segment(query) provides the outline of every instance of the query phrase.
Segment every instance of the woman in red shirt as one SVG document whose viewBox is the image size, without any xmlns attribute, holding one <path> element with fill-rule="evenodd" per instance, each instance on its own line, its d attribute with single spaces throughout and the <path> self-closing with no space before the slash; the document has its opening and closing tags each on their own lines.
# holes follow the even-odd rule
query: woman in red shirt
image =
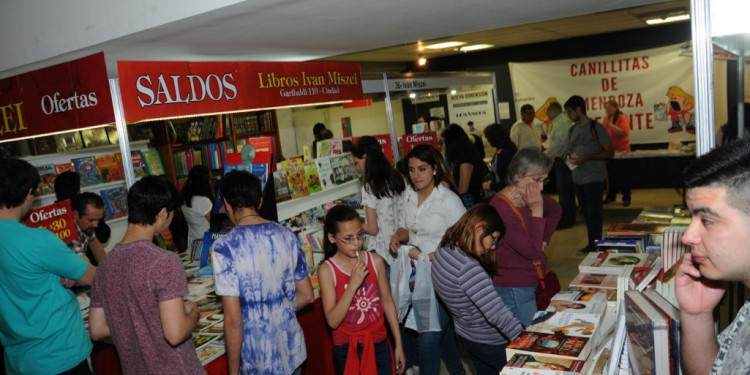
<svg viewBox="0 0 750 375">
<path fill-rule="evenodd" d="M 616 101 L 612 100 L 605 103 L 605 109 L 607 116 L 604 118 L 602 123 L 610 136 L 614 152 L 625 153 L 631 152 L 629 134 L 631 127 L 628 117 L 621 112 Z M 607 195 L 603 203 L 606 204 L 616 201 L 616 196 L 619 190 L 622 192 L 622 202 L 625 207 L 629 206 L 631 201 L 631 188 L 624 186 L 613 186 L 609 184 Z"/>
</svg>

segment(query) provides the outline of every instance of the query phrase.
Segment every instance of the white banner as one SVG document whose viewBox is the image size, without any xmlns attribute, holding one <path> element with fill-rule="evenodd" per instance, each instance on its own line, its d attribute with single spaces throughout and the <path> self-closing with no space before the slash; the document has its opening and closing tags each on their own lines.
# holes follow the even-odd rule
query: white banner
<svg viewBox="0 0 750 375">
<path fill-rule="evenodd" d="M 630 140 L 632 144 L 668 142 L 673 139 L 684 141 L 695 140 L 693 128 L 695 111 L 692 58 L 680 55 L 680 45 L 663 47 L 619 54 L 553 61 L 509 64 L 515 100 L 515 109 L 518 118 L 520 106 L 530 103 L 535 108 L 538 120 L 548 123 L 545 110 L 549 103 L 556 99 L 562 106 L 571 95 L 581 95 L 587 103 L 587 115 L 600 121 L 605 115 L 605 103 L 610 100 L 617 101 L 622 112 L 630 118 L 631 126 Z"/>
<path fill-rule="evenodd" d="M 466 131 L 468 121 L 473 121 L 475 125 L 475 129 L 481 133 L 486 126 L 495 122 L 495 102 L 493 96 L 492 86 L 485 86 L 475 91 L 459 92 L 453 95 L 447 95 L 447 102 L 449 110 L 449 120 L 448 124 L 453 123 L 460 124 Z"/>
</svg>

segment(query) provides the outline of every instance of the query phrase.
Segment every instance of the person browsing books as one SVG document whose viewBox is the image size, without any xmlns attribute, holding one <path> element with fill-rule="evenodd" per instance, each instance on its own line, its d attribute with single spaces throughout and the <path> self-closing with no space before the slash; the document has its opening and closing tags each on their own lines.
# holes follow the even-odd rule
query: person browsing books
<svg viewBox="0 0 750 375">
<path fill-rule="evenodd" d="M 34 193 L 41 181 L 37 169 L 26 161 L 15 159 L 2 159 L 0 164 L 0 265 L 0 341 L 4 349 L 5 370 L 10 374 L 50 374 L 91 375 L 88 360 L 92 345 L 85 329 L 75 294 L 61 286 L 61 277 L 74 280 L 81 285 L 90 285 L 97 269 L 89 263 L 86 258 L 75 254 L 49 230 L 42 228 L 29 228 L 19 221 L 29 212 L 34 201 Z"/>
<path fill-rule="evenodd" d="M 263 203 L 260 180 L 249 172 L 236 170 L 228 173 L 221 179 L 219 189 L 229 218 L 235 226 L 225 235 L 215 242 L 213 253 L 213 268 L 217 294 L 221 296 L 224 308 L 227 363 L 230 375 L 243 374 L 272 374 L 281 375 L 300 374 L 302 364 L 307 357 L 304 335 L 294 313 L 313 302 L 313 293 L 308 273 L 308 265 L 296 234 L 289 229 L 260 216 L 258 212 Z"/>
<path fill-rule="evenodd" d="M 173 185 L 159 176 L 146 176 L 131 186 L 127 194 L 128 224 L 122 241 L 116 245 L 100 265 L 92 287 L 90 313 L 89 317 L 91 337 L 96 340 L 111 336 L 116 346 L 124 374 L 206 374 L 197 356 L 191 334 L 199 319 L 199 312 L 196 304 L 183 298 L 188 292 L 188 285 L 181 259 L 176 254 L 160 248 L 152 243 L 155 235 L 168 228 L 180 203 L 178 191 Z"/>
<path fill-rule="evenodd" d="M 546 268 L 545 247 L 550 241 L 561 215 L 561 207 L 551 198 L 541 194 L 547 178 L 554 161 L 537 149 L 526 148 L 518 151 L 510 162 L 508 174 L 509 185 L 492 197 L 489 204 L 497 210 L 506 227 L 506 234 L 497 245 L 496 258 L 498 272 L 493 279 L 497 292 L 519 321 L 526 326 L 530 324 L 537 309 L 535 292 L 539 279 L 534 261 L 538 261 L 542 271 Z"/>
<path fill-rule="evenodd" d="M 82 221 L 86 221 L 91 218 L 88 211 L 90 205 L 92 209 L 103 208 L 103 201 L 101 205 L 91 196 L 79 202 L 85 206 L 76 208 L 76 198 L 80 193 L 80 176 L 77 172 L 71 171 L 66 171 L 57 176 L 54 182 L 54 186 L 56 197 L 56 202 L 63 201 L 69 199 L 75 212 L 77 212 L 79 217 L 87 217 Z M 91 238 L 90 234 L 84 237 L 90 238 L 84 247 L 80 242 L 75 244 L 69 243 L 69 247 L 82 248 L 93 265 L 97 266 L 106 254 L 103 244 L 107 243 L 111 235 L 111 229 L 106 223 L 104 215 L 101 215 L 97 225 L 93 226 L 95 238 Z M 89 227 L 91 225 L 87 224 L 83 226 Z M 100 197 L 97 193 L 93 195 Z M 78 224 L 79 232 L 81 226 Z M 77 225 L 79 220 L 76 220 Z"/>
<path fill-rule="evenodd" d="M 468 352 L 478 375 L 497 374 L 506 363 L 505 349 L 507 344 L 524 329 L 494 289 L 490 274 L 495 272 L 495 259 L 487 254 L 495 247 L 505 231 L 502 220 L 494 208 L 486 204 L 479 204 L 469 209 L 454 225 L 447 229 L 435 254 L 432 264 L 432 280 L 436 292 L 451 313 L 460 345 Z"/>
<path fill-rule="evenodd" d="M 750 374 L 750 346 L 745 344 L 750 340 L 750 301 L 746 301 L 728 327 L 717 336 L 715 331 L 714 312 L 725 293 L 729 282 L 738 282 L 750 288 L 750 192 L 750 142 L 745 140 L 735 142 L 716 148 L 692 162 L 682 174 L 683 184 L 687 188 L 686 203 L 692 215 L 691 221 L 682 237 L 682 241 L 693 248 L 681 258 L 675 277 L 676 296 L 680 307 L 680 341 L 682 366 L 686 374 Z"/>
<path fill-rule="evenodd" d="M 192 249 L 193 241 L 203 238 L 205 232 L 209 231 L 210 227 L 210 217 L 214 199 L 213 186 L 212 188 L 210 170 L 206 167 L 202 165 L 196 165 L 189 171 L 188 178 L 181 192 L 183 202 L 181 209 L 188 227 L 187 249 Z"/>
<path fill-rule="evenodd" d="M 319 270 L 322 305 L 328 325 L 333 329 L 334 359 L 337 373 L 341 375 L 361 374 L 366 375 L 392 375 L 394 368 L 399 375 L 405 370 L 405 360 L 399 327 L 398 317 L 385 271 L 385 263 L 379 255 L 361 251 L 364 234 L 361 218 L 353 208 L 343 205 L 337 205 L 330 209 L 325 216 L 324 233 L 324 245 L 326 260 Z M 386 319 L 393 335 L 395 347 L 392 354 L 384 321 Z"/>
<path fill-rule="evenodd" d="M 425 257 L 431 260 L 446 229 L 455 223 L 465 211 L 460 198 L 452 191 L 442 184 L 444 171 L 441 167 L 442 157 L 434 147 L 425 144 L 414 147 L 404 158 L 408 171 L 408 180 L 410 187 L 405 190 L 403 206 L 399 226 L 391 237 L 389 245 L 391 251 L 398 252 L 402 243 L 410 245 L 409 256 L 413 262 Z M 456 345 L 455 336 L 449 317 L 441 302 L 437 306 L 440 331 L 426 331 L 417 333 L 417 325 L 413 310 L 406 317 L 405 329 L 402 333 L 406 348 L 418 348 L 418 353 L 407 353 L 407 360 L 412 362 L 412 358 L 419 358 L 419 373 L 423 375 L 438 375 L 440 370 L 440 360 L 442 356 L 450 375 L 460 375 L 464 371 Z M 414 363 L 407 362 L 407 369 Z M 413 345 L 412 341 L 417 341 L 419 345 Z"/>
<path fill-rule="evenodd" d="M 365 208 L 366 223 L 362 224 L 362 229 L 368 236 L 367 249 L 376 252 L 386 263 L 386 275 L 389 275 L 390 265 L 395 259 L 389 250 L 389 237 L 398 227 L 402 204 L 402 196 L 406 186 L 404 178 L 391 164 L 382 151 L 382 147 L 374 137 L 364 136 L 357 140 L 352 149 L 353 162 L 357 170 L 364 173 L 365 182 L 361 189 L 362 204 Z"/>
</svg>

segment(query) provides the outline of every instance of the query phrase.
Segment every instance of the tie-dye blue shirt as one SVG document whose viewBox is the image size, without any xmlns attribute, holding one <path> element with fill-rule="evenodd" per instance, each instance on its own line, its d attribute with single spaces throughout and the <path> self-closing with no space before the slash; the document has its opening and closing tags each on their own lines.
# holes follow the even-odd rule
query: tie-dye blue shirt
<svg viewBox="0 0 750 375">
<path fill-rule="evenodd" d="M 213 266 L 217 295 L 239 297 L 243 319 L 243 339 L 240 374 L 289 375 L 306 359 L 306 349 L 302 330 L 296 318 L 295 282 L 303 280 L 308 274 L 307 263 L 296 236 L 291 230 L 273 222 L 264 224 L 238 226 L 216 241 L 213 252 Z"/>
</svg>

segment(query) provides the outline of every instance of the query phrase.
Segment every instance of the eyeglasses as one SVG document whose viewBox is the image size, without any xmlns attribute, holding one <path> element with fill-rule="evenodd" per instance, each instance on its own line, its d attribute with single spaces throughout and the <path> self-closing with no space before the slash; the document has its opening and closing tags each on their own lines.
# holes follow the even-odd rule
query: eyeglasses
<svg viewBox="0 0 750 375">
<path fill-rule="evenodd" d="M 334 238 L 341 242 L 345 244 L 352 244 L 356 242 L 362 243 L 361 242 L 363 241 L 365 234 L 361 232 L 355 236 L 351 236 L 351 235 L 344 238 L 340 237 L 339 236 L 334 234 Z"/>
<path fill-rule="evenodd" d="M 549 178 L 541 177 L 531 177 L 532 181 L 536 183 L 541 183 L 544 185 L 545 185 L 549 182 Z"/>
<path fill-rule="evenodd" d="M 490 230 L 486 227 L 484 227 L 484 228 L 486 232 L 486 236 L 487 236 L 491 237 L 492 241 L 492 246 L 496 246 L 499 241 L 501 237 L 501 235 L 494 236 Z"/>
</svg>

